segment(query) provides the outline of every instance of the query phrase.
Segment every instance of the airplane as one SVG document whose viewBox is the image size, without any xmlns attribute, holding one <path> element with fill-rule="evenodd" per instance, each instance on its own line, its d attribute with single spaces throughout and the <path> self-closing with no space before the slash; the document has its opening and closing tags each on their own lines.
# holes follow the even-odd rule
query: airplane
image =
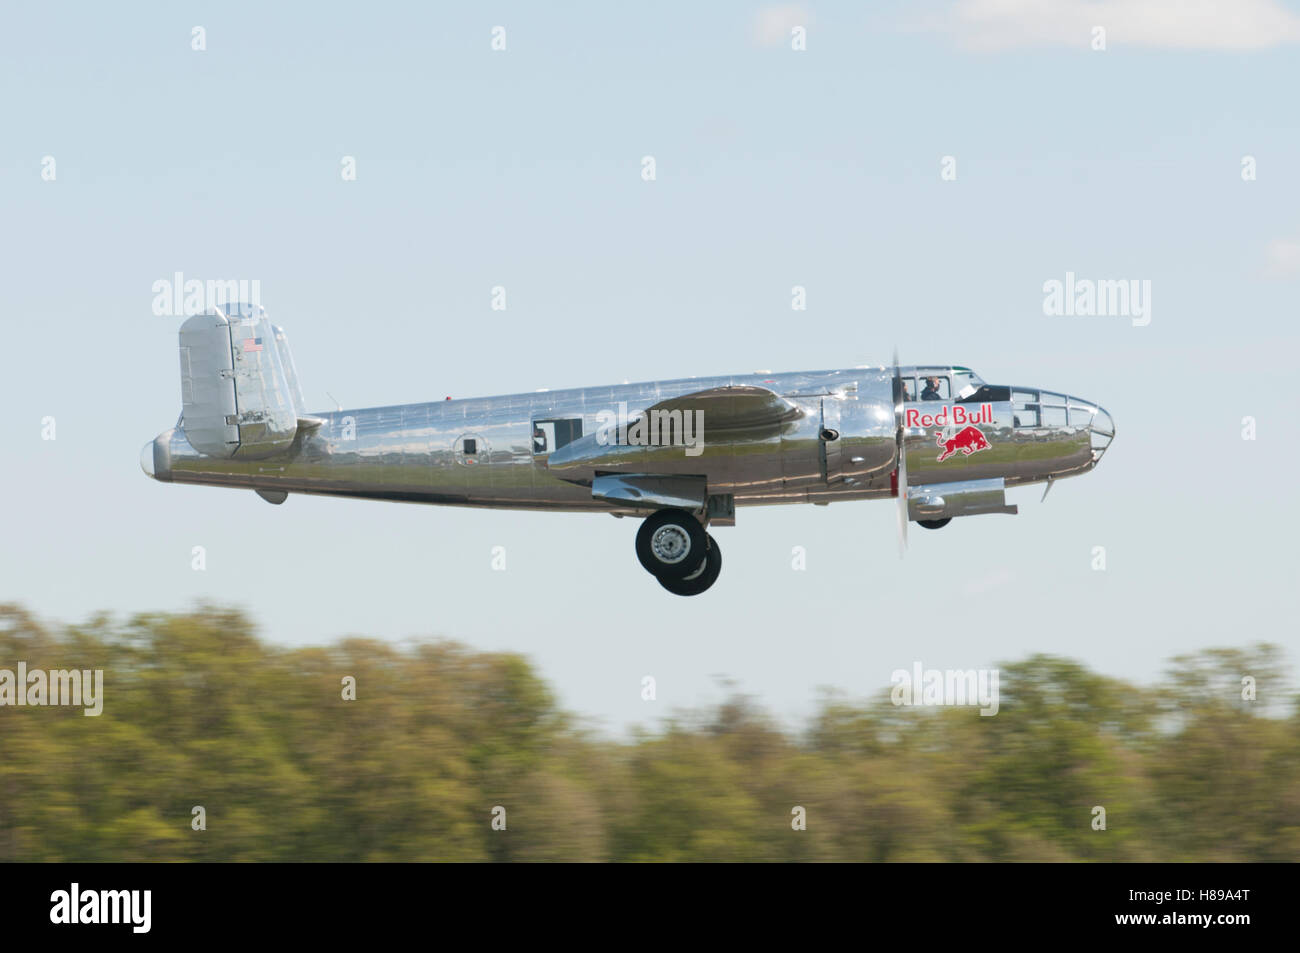
<svg viewBox="0 0 1300 953">
<path fill-rule="evenodd" d="M 905 550 L 908 522 L 936 530 L 958 517 L 1018 511 L 1004 499 L 1006 488 L 1045 483 L 1088 472 L 1096 466 L 1116 433 L 1111 415 L 1094 402 L 1035 387 L 991 385 L 963 365 L 890 365 L 773 374 L 769 372 L 580 388 L 308 414 L 286 336 L 259 305 L 236 303 L 188 317 L 179 331 L 182 410 L 176 425 L 143 447 L 140 463 L 146 475 L 158 481 L 249 489 L 273 505 L 299 494 L 521 510 L 596 511 L 642 519 L 634 545 L 639 562 L 670 593 L 688 597 L 708 590 L 721 574 L 721 550 L 708 528 L 734 525 L 738 506 L 895 499 L 901 548 Z"/>
</svg>

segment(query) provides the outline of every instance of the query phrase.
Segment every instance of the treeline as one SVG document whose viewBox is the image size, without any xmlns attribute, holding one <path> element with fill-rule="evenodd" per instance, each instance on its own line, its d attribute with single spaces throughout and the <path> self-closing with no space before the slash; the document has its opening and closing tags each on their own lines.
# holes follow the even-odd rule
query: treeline
<svg viewBox="0 0 1300 953">
<path fill-rule="evenodd" d="M 523 658 L 431 642 L 405 648 L 356 638 L 322 648 L 282 648 L 263 642 L 240 612 L 204 607 L 191 613 L 142 615 L 123 623 L 106 616 L 51 632 L 18 606 L 0 607 L 0 669 L 103 669 L 103 714 L 91 718 L 75 707 L 0 707 L 0 861 L 602 861 L 1300 861 L 1300 712 L 1275 645 L 1219 650 L 1171 660 L 1168 680 L 1156 687 L 1131 686 L 1059 657 L 1036 656 L 1002 667 L 1000 712 L 983 718 L 973 709 L 895 708 L 887 693 L 863 702 L 825 696 L 812 723 L 797 733 L 772 721 L 752 700 L 739 695 L 708 711 L 682 713 L 622 744 L 584 732 Z M 343 676 L 356 678 L 356 700 L 343 700 Z M 505 807 L 505 830 L 492 830 L 493 808 Z M 806 830 L 792 830 L 795 806 L 806 812 Z M 1244 676 L 1254 679 L 1255 701 L 1242 699 Z M 207 829 L 192 829 L 201 806 Z"/>
</svg>

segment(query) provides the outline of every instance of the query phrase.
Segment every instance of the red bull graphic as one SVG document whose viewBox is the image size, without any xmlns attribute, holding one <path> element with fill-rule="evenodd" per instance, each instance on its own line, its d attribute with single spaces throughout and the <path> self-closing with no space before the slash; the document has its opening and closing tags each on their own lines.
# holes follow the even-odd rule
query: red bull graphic
<svg viewBox="0 0 1300 953">
<path fill-rule="evenodd" d="M 973 413 L 966 405 L 944 405 L 938 408 L 932 413 L 924 413 L 918 408 L 907 408 L 905 412 L 905 426 L 909 428 L 924 427 L 933 427 L 944 428 L 952 426 L 994 424 L 993 404 L 989 403 L 979 404 L 978 412 Z"/>
<path fill-rule="evenodd" d="M 981 430 L 975 426 L 966 426 L 950 438 L 945 439 L 942 431 L 938 432 L 936 445 L 945 451 L 937 458 L 937 462 L 942 462 L 959 450 L 966 456 L 982 450 L 988 449 L 990 445 Z"/>
</svg>

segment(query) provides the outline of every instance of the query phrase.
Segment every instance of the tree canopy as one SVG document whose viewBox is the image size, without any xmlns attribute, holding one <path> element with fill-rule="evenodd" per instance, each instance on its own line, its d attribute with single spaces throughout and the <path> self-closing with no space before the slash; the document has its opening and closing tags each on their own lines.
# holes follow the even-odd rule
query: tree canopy
<svg viewBox="0 0 1300 953">
<path fill-rule="evenodd" d="M 0 861 L 1300 861 L 1300 712 L 1276 645 L 1214 650 L 1174 659 L 1162 684 L 1140 687 L 1093 672 L 1071 659 L 1039 654 L 1001 667 L 1001 709 L 989 718 L 972 708 L 894 707 L 887 689 L 863 701 L 826 694 L 808 726 L 778 725 L 755 700 L 737 693 L 709 711 L 681 712 L 623 742 L 593 735 L 565 710 L 525 658 L 432 641 L 403 646 L 355 637 L 322 647 L 286 648 L 262 639 L 245 614 L 220 607 L 48 628 L 18 606 L 0 606 L 0 669 L 103 669 L 103 714 L 88 718 L 78 707 L 0 707 Z M 1243 699 L 1242 676 L 1254 679 L 1256 699 Z M 504 808 L 504 830 L 493 827 L 495 808 Z M 355 699 L 344 699 L 347 677 L 355 678 Z M 807 828 L 793 829 L 800 808 Z"/>
</svg>

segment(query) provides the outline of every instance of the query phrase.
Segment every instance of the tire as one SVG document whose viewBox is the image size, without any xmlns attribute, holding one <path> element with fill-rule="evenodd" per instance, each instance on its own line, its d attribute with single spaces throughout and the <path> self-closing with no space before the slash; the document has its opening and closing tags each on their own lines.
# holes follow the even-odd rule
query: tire
<svg viewBox="0 0 1300 953">
<path fill-rule="evenodd" d="M 699 521 L 687 511 L 676 509 L 664 509 L 656 512 L 644 520 L 636 536 L 636 553 L 643 567 L 661 580 L 679 580 L 701 568 L 706 555 L 708 536 Z"/>
<path fill-rule="evenodd" d="M 947 525 L 951 521 L 952 517 L 935 520 L 917 520 L 918 524 L 925 528 L 935 530 L 940 529 Z"/>
<path fill-rule="evenodd" d="M 659 582 L 667 591 L 680 596 L 691 596 L 700 594 L 710 588 L 716 581 L 720 573 L 722 562 L 720 548 L 712 535 L 707 535 L 708 552 L 701 566 L 693 573 L 682 579 L 671 580 L 660 577 Z"/>
</svg>

